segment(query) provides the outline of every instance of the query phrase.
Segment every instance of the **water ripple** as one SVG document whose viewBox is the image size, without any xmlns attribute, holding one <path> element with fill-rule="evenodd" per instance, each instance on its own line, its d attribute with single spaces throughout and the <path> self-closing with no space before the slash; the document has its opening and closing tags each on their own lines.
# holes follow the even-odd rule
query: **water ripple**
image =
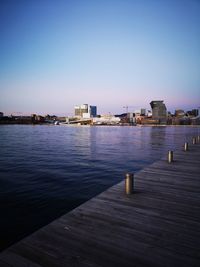
<svg viewBox="0 0 200 267">
<path fill-rule="evenodd" d="M 10 125 L 8 126 L 0 126 L 0 209 L 1 213 L 0 228 L 0 249 L 2 249 L 30 233 L 109 187 L 123 179 L 124 173 L 137 171 L 152 162 L 159 159 L 165 154 L 168 149 L 173 149 L 180 148 L 185 141 L 191 140 L 192 136 L 199 133 L 199 127 L 81 127 L 53 126 Z"/>
</svg>

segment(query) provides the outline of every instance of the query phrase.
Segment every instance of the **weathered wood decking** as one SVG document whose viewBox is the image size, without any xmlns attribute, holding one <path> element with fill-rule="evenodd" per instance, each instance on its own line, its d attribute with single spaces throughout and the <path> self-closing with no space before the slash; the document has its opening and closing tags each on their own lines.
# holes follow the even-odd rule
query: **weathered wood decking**
<svg viewBox="0 0 200 267">
<path fill-rule="evenodd" d="M 170 164 L 163 160 L 156 162 L 135 175 L 135 194 L 126 197 L 124 190 L 124 181 L 118 184 L 53 222 L 0 254 L 0 266 L 8 267 L 12 266 L 17 267 L 50 267 L 84 266 L 97 267 L 104 266 L 108 267 L 117 266 L 123 267 L 130 266 L 155 266 L 183 267 L 200 266 L 200 145 L 191 145 L 188 152 L 180 151 L 174 153 L 175 162 Z"/>
</svg>

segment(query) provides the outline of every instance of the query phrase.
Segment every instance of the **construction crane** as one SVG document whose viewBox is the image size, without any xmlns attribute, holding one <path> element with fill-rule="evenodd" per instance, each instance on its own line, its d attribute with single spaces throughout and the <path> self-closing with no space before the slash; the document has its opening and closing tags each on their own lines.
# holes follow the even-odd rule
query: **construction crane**
<svg viewBox="0 0 200 267">
<path fill-rule="evenodd" d="M 128 109 L 131 108 L 133 108 L 133 106 L 124 106 L 122 107 L 126 109 L 126 113 L 128 113 Z"/>
</svg>

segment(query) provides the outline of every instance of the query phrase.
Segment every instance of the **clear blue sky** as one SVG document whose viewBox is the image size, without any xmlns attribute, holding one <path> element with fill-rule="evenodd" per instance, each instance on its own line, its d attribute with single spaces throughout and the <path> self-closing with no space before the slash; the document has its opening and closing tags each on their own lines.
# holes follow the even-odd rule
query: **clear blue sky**
<svg viewBox="0 0 200 267">
<path fill-rule="evenodd" d="M 0 110 L 8 114 L 12 112 L 51 114 L 72 114 L 76 104 L 86 103 L 97 105 L 99 113 L 120 113 L 124 112 L 123 106 L 129 105 L 135 107 L 131 109 L 143 107 L 150 108 L 149 104 L 150 100 L 164 100 L 169 110 L 174 111 L 175 108 L 191 109 L 200 106 L 200 0 L 194 0 L 68 0 L 0 0 Z"/>
</svg>

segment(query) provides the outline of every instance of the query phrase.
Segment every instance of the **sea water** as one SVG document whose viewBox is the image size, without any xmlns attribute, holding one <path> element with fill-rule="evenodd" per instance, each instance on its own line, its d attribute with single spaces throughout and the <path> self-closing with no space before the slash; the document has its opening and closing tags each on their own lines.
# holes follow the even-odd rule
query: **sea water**
<svg viewBox="0 0 200 267">
<path fill-rule="evenodd" d="M 119 182 L 123 179 L 126 172 L 135 172 L 139 170 L 166 155 L 168 150 L 180 150 L 186 141 L 191 142 L 192 137 L 198 134 L 199 128 L 186 126 L 149 127 L 139 126 L 122 127 L 114 126 L 83 126 L 25 125 L 0 125 L 0 249 L 5 248 L 20 239 L 29 234 L 103 191 L 107 188 Z"/>
</svg>

